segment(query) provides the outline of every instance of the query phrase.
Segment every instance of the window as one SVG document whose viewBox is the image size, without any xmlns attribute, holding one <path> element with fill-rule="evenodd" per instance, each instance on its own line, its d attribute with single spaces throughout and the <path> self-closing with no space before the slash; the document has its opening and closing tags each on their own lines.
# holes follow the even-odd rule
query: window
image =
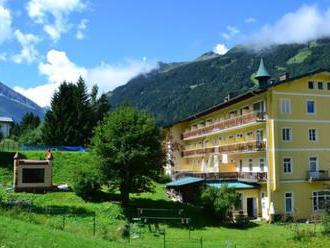
<svg viewBox="0 0 330 248">
<path fill-rule="evenodd" d="M 308 133 L 309 137 L 309 141 L 316 141 L 317 140 L 316 129 L 309 129 Z"/>
<path fill-rule="evenodd" d="M 292 159 L 290 158 L 283 158 L 283 172 L 286 173 L 292 173 Z"/>
<path fill-rule="evenodd" d="M 239 160 L 239 172 L 242 172 L 243 170 L 243 161 L 241 160 Z"/>
<path fill-rule="evenodd" d="M 249 171 L 252 172 L 253 170 L 253 160 L 251 159 L 249 159 Z"/>
<path fill-rule="evenodd" d="M 326 191 L 313 192 L 312 198 L 313 200 L 313 207 L 314 211 L 316 211 L 325 210 L 326 208 L 327 203 L 330 202 L 330 191 L 328 191 L 324 190 Z"/>
<path fill-rule="evenodd" d="M 309 114 L 314 114 L 315 112 L 315 102 L 313 100 L 309 100 L 306 102 L 307 112 Z"/>
<path fill-rule="evenodd" d="M 323 90 L 323 82 L 318 82 L 318 88 L 319 90 Z"/>
<path fill-rule="evenodd" d="M 328 82 L 327 85 L 327 89 L 330 90 L 330 82 Z"/>
<path fill-rule="evenodd" d="M 280 103 L 281 113 L 286 113 L 284 114 L 291 113 L 291 103 L 290 99 L 280 99 Z"/>
<path fill-rule="evenodd" d="M 261 172 L 264 172 L 265 167 L 265 163 L 263 158 L 262 157 L 259 161 L 259 167 Z"/>
<path fill-rule="evenodd" d="M 285 212 L 288 213 L 292 213 L 293 211 L 293 193 L 291 192 L 286 192 L 285 195 Z"/>
<path fill-rule="evenodd" d="M 283 128 L 282 131 L 282 140 L 285 141 L 291 141 L 291 129 L 289 128 Z"/>
<path fill-rule="evenodd" d="M 317 172 L 318 168 L 318 158 L 316 157 L 310 157 L 309 160 L 309 166 L 310 172 Z"/>
<path fill-rule="evenodd" d="M 308 84 L 308 88 L 310 89 L 314 89 L 314 82 L 313 81 L 309 81 Z"/>
<path fill-rule="evenodd" d="M 44 183 L 45 171 L 45 169 L 41 168 L 23 168 L 22 173 L 22 182 L 25 183 Z"/>
</svg>

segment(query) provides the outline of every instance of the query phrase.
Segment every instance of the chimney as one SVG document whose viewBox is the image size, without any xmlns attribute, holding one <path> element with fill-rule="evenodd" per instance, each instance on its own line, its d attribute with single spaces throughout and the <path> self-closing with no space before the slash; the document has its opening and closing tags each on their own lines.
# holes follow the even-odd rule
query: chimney
<svg viewBox="0 0 330 248">
<path fill-rule="evenodd" d="M 285 81 L 288 79 L 289 79 L 289 73 L 287 72 L 285 72 L 279 75 L 279 80 L 280 82 Z"/>
</svg>

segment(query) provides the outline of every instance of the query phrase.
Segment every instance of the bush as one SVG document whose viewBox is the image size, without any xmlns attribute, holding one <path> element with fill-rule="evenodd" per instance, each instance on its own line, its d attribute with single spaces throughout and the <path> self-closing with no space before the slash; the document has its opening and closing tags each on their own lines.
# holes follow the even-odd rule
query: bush
<svg viewBox="0 0 330 248">
<path fill-rule="evenodd" d="M 324 216 L 323 222 L 324 232 L 326 234 L 330 234 L 330 202 L 329 200 L 327 210 Z"/>
<path fill-rule="evenodd" d="M 210 187 L 206 187 L 202 192 L 201 197 L 201 201 L 204 208 L 207 212 L 211 213 L 215 216 L 221 221 L 225 220 L 228 214 L 230 209 L 234 206 L 238 204 L 239 200 L 239 195 L 235 190 L 235 189 L 227 187 L 227 185 L 222 186 L 224 187 L 218 188 Z"/>
<path fill-rule="evenodd" d="M 86 200 L 94 200 L 98 198 L 100 194 L 101 190 L 102 183 L 100 178 L 101 178 L 98 172 L 95 168 L 85 168 L 77 171 L 76 171 L 75 175 L 75 179 L 73 185 L 74 192 L 83 199 Z"/>
</svg>

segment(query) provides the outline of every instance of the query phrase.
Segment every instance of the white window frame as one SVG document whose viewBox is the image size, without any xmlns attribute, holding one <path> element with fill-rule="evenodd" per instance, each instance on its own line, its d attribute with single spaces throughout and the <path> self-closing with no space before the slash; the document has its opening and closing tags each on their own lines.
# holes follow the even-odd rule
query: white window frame
<svg viewBox="0 0 330 248">
<path fill-rule="evenodd" d="M 313 143 L 317 142 L 318 140 L 318 132 L 316 128 L 309 128 L 308 131 L 308 140 Z M 310 138 L 311 138 L 310 132 L 313 130 L 315 130 L 315 140 L 311 140 Z"/>
<path fill-rule="evenodd" d="M 283 142 L 291 142 L 292 140 L 293 133 L 292 132 L 292 128 L 290 127 L 282 127 L 281 130 L 281 138 Z M 284 140 L 283 137 L 283 130 L 285 129 L 289 129 L 289 132 L 290 136 L 289 134 L 289 139 L 288 140 Z"/>
<path fill-rule="evenodd" d="M 313 99 L 306 99 L 305 105 L 306 109 L 306 114 L 309 115 L 315 115 L 316 113 L 316 101 Z M 309 113 L 308 110 L 308 102 L 314 102 L 314 112 L 313 113 Z"/>
<path fill-rule="evenodd" d="M 253 159 L 251 158 L 248 159 L 248 164 L 249 172 L 253 172 Z"/>
<path fill-rule="evenodd" d="M 328 192 L 328 196 L 327 197 L 330 201 L 330 190 L 326 189 L 322 189 L 324 190 L 313 191 L 312 194 L 312 206 L 313 212 L 322 212 L 326 210 L 324 209 L 319 209 L 319 207 L 317 204 L 317 209 L 314 208 L 314 193 L 325 192 L 323 191 Z M 319 198 L 317 195 L 317 199 Z M 317 203 L 318 205 L 318 202 Z"/>
<path fill-rule="evenodd" d="M 259 158 L 259 168 L 260 172 L 265 172 L 265 158 Z M 261 165 L 263 163 L 263 170 L 260 168 L 262 168 Z M 262 163 L 261 161 L 262 159 L 263 161 Z"/>
<path fill-rule="evenodd" d="M 284 207 L 285 213 L 290 214 L 294 212 L 294 194 L 291 190 L 290 192 L 285 192 L 284 195 Z M 291 211 L 287 211 L 286 199 L 288 198 L 291 198 Z M 291 197 L 286 197 L 286 194 L 291 194 Z"/>
<path fill-rule="evenodd" d="M 291 114 L 291 99 L 289 98 L 281 98 L 280 101 L 280 110 L 282 114 Z"/>
<path fill-rule="evenodd" d="M 282 170 L 284 174 L 292 174 L 293 172 L 293 159 L 290 157 L 283 157 L 282 160 Z M 290 159 L 290 172 L 286 172 L 285 170 L 284 161 L 286 159 Z"/>
<path fill-rule="evenodd" d="M 317 156 L 309 156 L 308 159 L 308 167 L 310 172 L 311 170 L 310 164 L 312 164 L 310 162 L 312 161 L 309 159 L 314 158 L 316 158 L 316 172 L 319 171 L 319 157 Z"/>
</svg>

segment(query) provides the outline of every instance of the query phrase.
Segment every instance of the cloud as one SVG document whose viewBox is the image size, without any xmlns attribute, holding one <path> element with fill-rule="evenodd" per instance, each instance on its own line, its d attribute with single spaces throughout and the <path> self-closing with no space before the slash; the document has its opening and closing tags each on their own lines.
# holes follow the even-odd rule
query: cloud
<svg viewBox="0 0 330 248">
<path fill-rule="evenodd" d="M 251 24 L 256 22 L 256 19 L 252 17 L 249 17 L 245 19 L 244 22 L 248 24 Z"/>
<path fill-rule="evenodd" d="M 5 41 L 11 38 L 12 34 L 12 26 L 11 28 L 12 22 L 12 18 L 10 10 L 5 7 L 4 5 L 4 1 L 0 1 L 0 44 L 1 44 Z"/>
<path fill-rule="evenodd" d="M 214 47 L 213 51 L 218 54 L 221 55 L 222 55 L 226 54 L 229 49 L 227 48 L 225 44 L 218 44 Z"/>
<path fill-rule="evenodd" d="M 229 25 L 227 26 L 226 27 L 226 32 L 224 32 L 221 34 L 224 39 L 229 40 L 233 38 L 233 37 L 239 33 L 240 33 L 240 31 L 237 27 Z"/>
<path fill-rule="evenodd" d="M 29 63 L 29 64 L 33 62 L 37 59 L 39 55 L 38 51 L 35 46 L 36 44 L 40 42 L 40 40 L 38 36 L 31 34 L 25 34 L 20 31 L 21 30 L 16 30 L 14 34 L 17 40 L 20 44 L 21 45 L 21 49 L 20 53 L 13 56 L 12 58 L 15 63 L 19 64 L 25 61 L 25 62 Z"/>
<path fill-rule="evenodd" d="M 47 55 L 47 62 L 39 64 L 39 72 L 48 78 L 48 82 L 39 86 L 25 89 L 21 87 L 13 87 L 16 91 L 24 95 L 37 103 L 41 106 L 49 106 L 51 97 L 60 84 L 65 80 L 71 82 L 75 82 L 80 75 L 85 79 L 88 87 L 91 88 L 94 83 L 98 85 L 101 92 L 106 92 L 126 83 L 134 77 L 140 74 L 147 73 L 158 67 L 158 63 L 154 62 L 149 62 L 145 59 L 141 60 L 128 60 L 122 64 L 110 65 L 112 64 L 102 63 L 94 67 L 90 68 L 83 67 L 76 64 L 70 60 L 64 51 L 50 50 Z"/>
<path fill-rule="evenodd" d="M 81 0 L 30 0 L 26 7 L 28 15 L 34 22 L 43 26 L 43 30 L 48 34 L 51 39 L 55 41 L 59 40 L 62 34 L 68 32 L 72 24 L 69 22 L 68 17 L 72 12 L 77 11 L 81 11 L 86 7 L 85 3 Z"/>
<path fill-rule="evenodd" d="M 281 17 L 278 21 L 273 24 L 266 25 L 262 27 L 259 31 L 250 36 L 247 40 L 248 44 L 256 45 L 260 47 L 276 44 L 303 43 L 308 41 L 326 37 L 330 36 L 330 9 L 321 10 L 315 5 L 304 5 L 300 7 L 300 8 L 293 12 L 288 13 Z"/>
<path fill-rule="evenodd" d="M 86 19 L 82 19 L 80 23 L 77 28 L 76 37 L 76 39 L 81 40 L 83 40 L 85 37 L 84 31 L 87 29 L 88 20 Z"/>
</svg>

